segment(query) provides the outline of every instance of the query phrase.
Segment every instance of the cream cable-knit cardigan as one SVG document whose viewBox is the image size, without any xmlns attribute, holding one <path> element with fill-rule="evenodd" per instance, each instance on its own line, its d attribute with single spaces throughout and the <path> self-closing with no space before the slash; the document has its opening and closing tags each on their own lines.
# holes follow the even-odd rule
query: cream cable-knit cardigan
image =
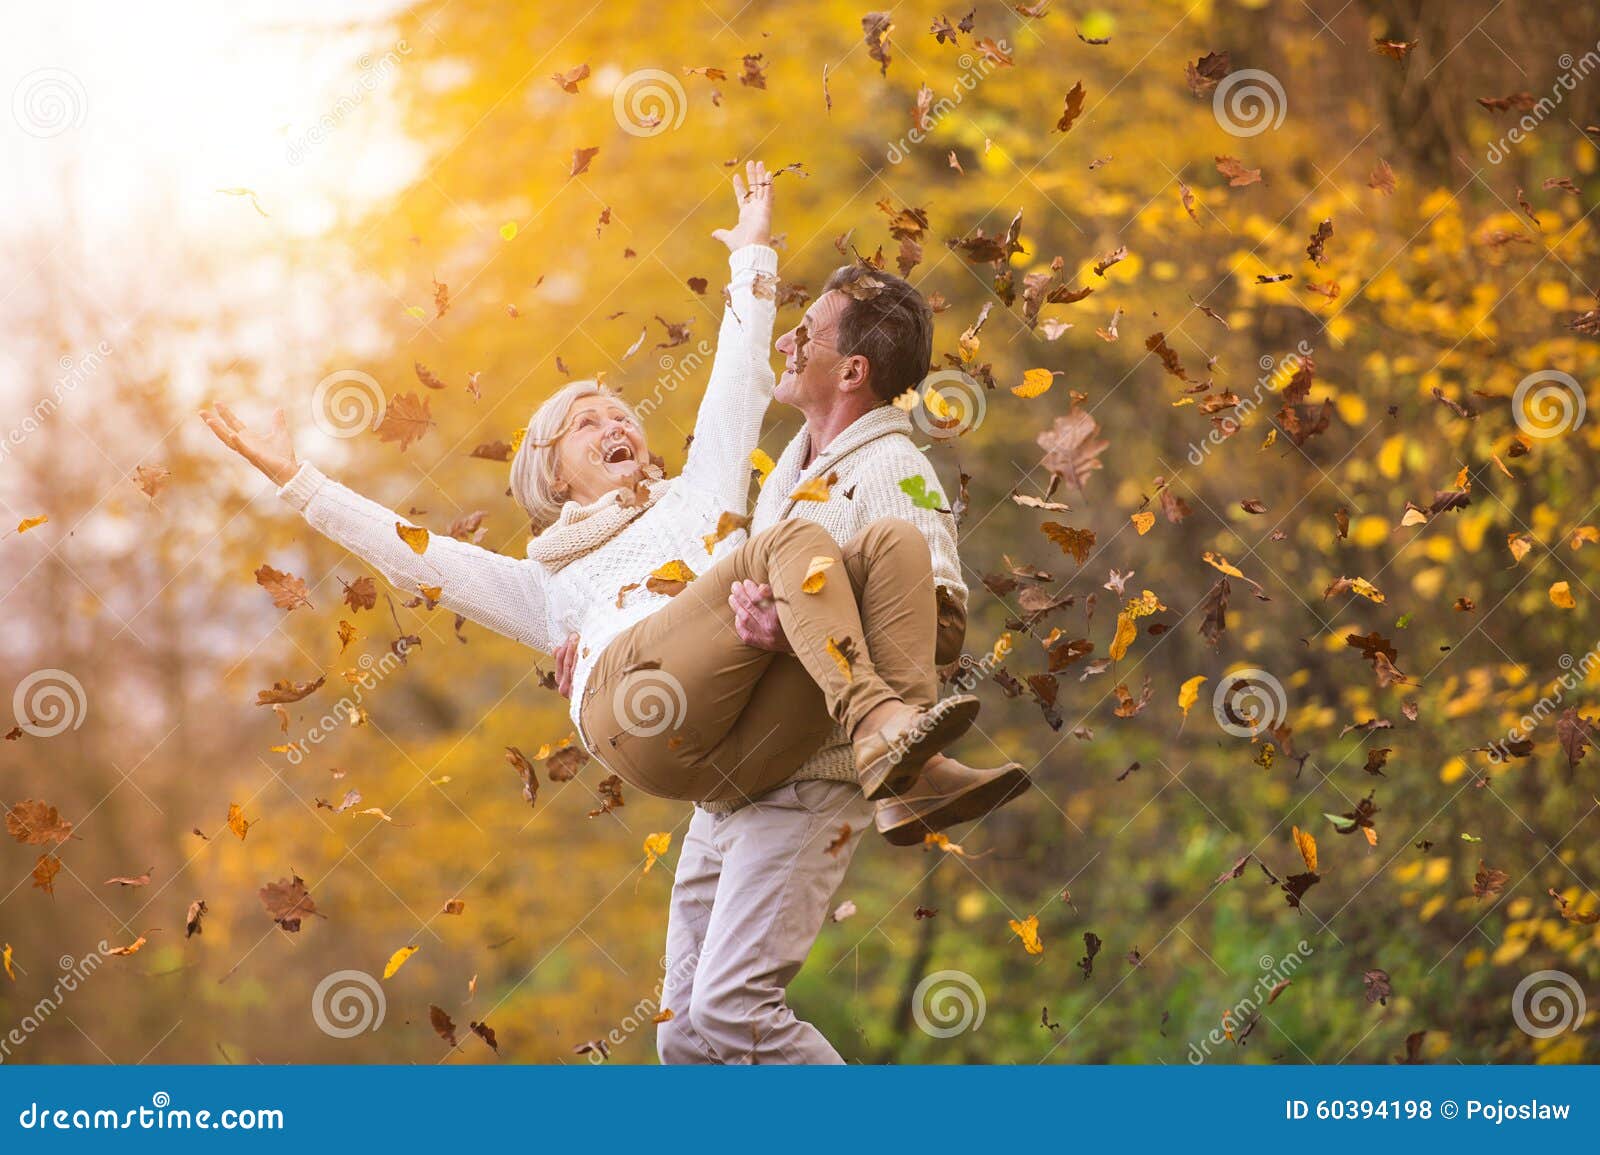
<svg viewBox="0 0 1600 1155">
<path fill-rule="evenodd" d="M 800 464 L 810 449 L 809 435 L 805 428 L 788 444 L 761 489 L 752 518 L 752 532 L 759 532 L 788 517 L 803 517 L 819 523 L 842 545 L 873 521 L 885 517 L 901 518 L 919 527 L 930 548 L 935 585 L 948 591 L 959 605 L 966 607 L 968 594 L 957 552 L 956 524 L 947 502 L 932 464 L 912 440 L 913 426 L 906 413 L 891 404 L 869 411 L 845 429 L 803 470 Z M 837 726 L 828 742 L 791 779 L 857 780 L 847 735 Z M 796 501 L 790 496 L 801 482 L 837 473 L 828 502 Z M 928 495 L 937 496 L 938 511 L 914 504 L 899 483 L 915 475 L 924 478 Z M 725 813 L 744 805 L 744 799 L 701 804 L 708 812 Z"/>
<path fill-rule="evenodd" d="M 747 539 L 743 531 L 725 537 L 708 556 L 705 545 L 724 511 L 743 513 L 748 507 L 751 460 L 775 383 L 769 359 L 775 316 L 776 253 L 770 247 L 750 245 L 730 254 L 730 307 L 725 310 L 709 380 L 682 473 L 666 482 L 664 495 L 605 544 L 554 572 L 537 560 L 509 557 L 440 535 L 431 536 L 423 555 L 416 554 L 395 532 L 406 520 L 377 502 L 366 499 L 305 464 L 278 492 L 318 531 L 375 566 L 393 586 L 408 592 L 437 585 L 443 607 L 548 654 L 573 631 L 581 638 L 571 697 L 571 716 L 587 746 L 579 721 L 588 677 L 601 652 L 612 639 L 668 602 L 667 596 L 646 590 L 644 582 L 654 569 L 678 559 L 700 574 Z M 620 589 L 639 583 L 619 599 Z"/>
</svg>

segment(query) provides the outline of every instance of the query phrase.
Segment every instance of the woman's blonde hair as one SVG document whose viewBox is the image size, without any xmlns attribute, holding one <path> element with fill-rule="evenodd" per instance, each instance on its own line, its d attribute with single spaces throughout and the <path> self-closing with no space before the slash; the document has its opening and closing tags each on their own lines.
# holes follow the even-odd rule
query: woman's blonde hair
<svg viewBox="0 0 1600 1155">
<path fill-rule="evenodd" d="M 633 408 L 615 392 L 594 380 L 579 380 L 569 383 L 541 404 L 531 416 L 521 444 L 511 464 L 510 485 L 512 496 L 528 512 L 534 532 L 540 532 L 556 521 L 567 498 L 557 475 L 557 442 L 567 430 L 572 406 L 581 399 L 593 396 L 604 396 L 617 400 L 637 424 L 641 424 Z"/>
</svg>

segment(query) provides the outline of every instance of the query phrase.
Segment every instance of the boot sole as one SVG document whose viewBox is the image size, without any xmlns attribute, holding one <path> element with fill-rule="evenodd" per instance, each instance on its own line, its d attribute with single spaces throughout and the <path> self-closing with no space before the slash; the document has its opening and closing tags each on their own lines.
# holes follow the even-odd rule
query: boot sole
<svg viewBox="0 0 1600 1155">
<path fill-rule="evenodd" d="M 927 760 L 964 735 L 976 719 L 980 706 L 979 700 L 971 696 L 957 696 L 942 700 L 928 710 L 933 716 L 915 741 L 880 757 L 860 773 L 864 797 L 871 802 L 893 796 L 914 784 Z"/>
<path fill-rule="evenodd" d="M 982 817 L 1027 792 L 1032 786 L 1031 779 L 1020 764 L 1010 763 L 993 778 L 976 784 L 957 794 L 944 799 L 925 812 L 920 812 L 915 802 L 903 801 L 887 812 L 896 817 L 886 826 L 881 810 L 875 822 L 876 829 L 894 846 L 909 846 L 921 844 L 927 835 Z"/>
</svg>

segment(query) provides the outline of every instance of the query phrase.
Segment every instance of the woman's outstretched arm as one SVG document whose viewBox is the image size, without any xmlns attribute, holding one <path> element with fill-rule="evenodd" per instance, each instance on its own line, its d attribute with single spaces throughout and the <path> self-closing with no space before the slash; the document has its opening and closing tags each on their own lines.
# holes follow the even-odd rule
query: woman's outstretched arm
<svg viewBox="0 0 1600 1155">
<path fill-rule="evenodd" d="M 501 634 L 547 653 L 555 649 L 547 614 L 545 583 L 546 572 L 538 562 L 508 557 L 447 537 L 430 535 L 420 555 L 400 535 L 397 527 L 414 528 L 396 513 L 326 477 L 313 466 L 297 462 L 282 409 L 275 412 L 272 425 L 266 432 L 251 431 L 224 404 L 200 413 L 216 436 L 279 485 L 280 496 L 302 513 L 311 527 L 376 567 L 395 588 L 409 595 L 437 588 L 439 604 Z"/>
<path fill-rule="evenodd" d="M 751 161 L 746 165 L 746 181 L 735 175 L 732 182 L 739 212 L 738 224 L 732 230 L 717 230 L 713 235 L 729 247 L 730 284 L 709 381 L 698 411 L 693 437 L 682 474 L 683 482 L 714 495 L 729 512 L 743 513 L 747 510 L 751 452 L 757 447 L 762 421 L 772 398 L 775 380 L 770 361 L 776 311 L 777 255 L 771 247 L 772 177 L 760 161 Z"/>
</svg>

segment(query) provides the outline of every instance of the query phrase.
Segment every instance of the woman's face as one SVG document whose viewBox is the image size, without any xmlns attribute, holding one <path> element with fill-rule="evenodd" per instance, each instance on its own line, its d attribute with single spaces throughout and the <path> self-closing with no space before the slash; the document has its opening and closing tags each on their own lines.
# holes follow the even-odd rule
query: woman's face
<svg viewBox="0 0 1600 1155">
<path fill-rule="evenodd" d="M 649 459 L 644 432 L 628 409 L 614 397 L 600 394 L 580 398 L 569 411 L 566 428 L 557 443 L 556 475 L 558 484 L 565 487 L 565 499 L 588 505 L 610 491 L 630 484 Z"/>
</svg>

